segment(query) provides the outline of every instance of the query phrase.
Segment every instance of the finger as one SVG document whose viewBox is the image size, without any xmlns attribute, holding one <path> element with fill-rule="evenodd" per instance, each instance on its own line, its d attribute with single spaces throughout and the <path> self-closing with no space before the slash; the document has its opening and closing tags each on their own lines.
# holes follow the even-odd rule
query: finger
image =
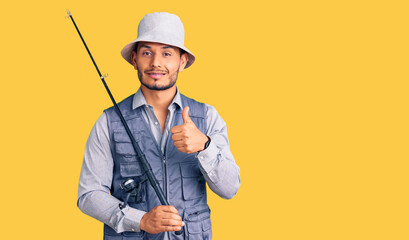
<svg viewBox="0 0 409 240">
<path fill-rule="evenodd" d="M 177 141 L 179 142 L 175 142 L 174 145 L 177 149 L 178 151 L 185 152 L 187 147 L 187 145 L 181 141 Z"/>
<path fill-rule="evenodd" d="M 183 134 L 179 133 L 175 134 L 174 135 L 173 133 L 172 138 L 174 141 L 179 141 L 183 139 L 184 139 L 184 138 Z"/>
<path fill-rule="evenodd" d="M 174 143 L 176 143 L 180 144 L 184 142 L 184 140 L 182 139 L 177 139 L 179 140 L 174 140 Z M 176 145 L 175 144 L 175 146 L 176 146 Z"/>
<path fill-rule="evenodd" d="M 173 206 L 169 205 L 162 205 L 161 210 L 164 212 L 173 213 L 178 214 L 178 210 Z"/>
<path fill-rule="evenodd" d="M 176 149 L 178 150 L 178 151 L 186 153 L 189 153 L 186 148 L 187 147 L 180 147 Z"/>
<path fill-rule="evenodd" d="M 185 124 L 186 123 L 192 122 L 192 121 L 189 116 L 188 111 L 189 113 L 189 108 L 188 106 L 184 108 L 182 113 L 182 117 Z"/>
<path fill-rule="evenodd" d="M 171 133 L 173 134 L 178 133 L 183 131 L 183 125 L 179 125 L 177 126 L 173 126 L 175 127 L 171 128 Z"/>
<path fill-rule="evenodd" d="M 178 141 L 174 142 L 174 146 L 177 148 L 182 148 L 186 147 L 186 144 L 181 140 L 182 141 Z"/>
<path fill-rule="evenodd" d="M 166 226 L 162 228 L 164 232 L 165 231 L 170 231 L 168 232 L 173 231 L 179 231 L 181 230 L 181 226 Z"/>
<path fill-rule="evenodd" d="M 164 220 L 166 219 L 169 220 L 182 221 L 182 219 L 178 214 L 172 213 L 164 213 L 161 215 L 161 219 Z"/>
<path fill-rule="evenodd" d="M 169 219 L 165 219 L 163 220 L 162 221 L 162 226 L 183 226 L 183 221 L 179 220 Z"/>
</svg>

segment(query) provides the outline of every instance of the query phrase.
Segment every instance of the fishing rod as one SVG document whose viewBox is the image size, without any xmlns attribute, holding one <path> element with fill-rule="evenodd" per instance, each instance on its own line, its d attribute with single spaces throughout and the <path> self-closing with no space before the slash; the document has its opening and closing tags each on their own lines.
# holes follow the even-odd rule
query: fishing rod
<svg viewBox="0 0 409 240">
<path fill-rule="evenodd" d="M 170 205 L 165 197 L 162 189 L 161 189 L 158 181 L 154 175 L 151 167 L 145 156 L 141 150 L 134 137 L 115 100 L 105 81 L 104 77 L 107 77 L 107 75 L 102 76 L 93 58 L 91 53 L 88 48 L 76 24 L 69 10 L 67 9 L 68 16 L 72 21 L 86 49 L 95 67 L 106 90 L 109 95 L 117 113 L 131 141 L 138 158 L 141 160 L 143 168 L 151 185 L 155 191 L 162 205 Z M 181 235 L 183 232 L 183 226 L 180 230 L 175 232 L 176 235 Z M 121 209 L 126 206 L 127 199 L 124 205 L 118 205 Z"/>
</svg>

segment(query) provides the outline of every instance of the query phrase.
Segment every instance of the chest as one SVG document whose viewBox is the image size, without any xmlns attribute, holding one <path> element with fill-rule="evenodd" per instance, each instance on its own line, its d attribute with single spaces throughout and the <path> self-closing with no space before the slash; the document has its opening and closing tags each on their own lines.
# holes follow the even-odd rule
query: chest
<svg viewBox="0 0 409 240">
<path fill-rule="evenodd" d="M 170 114 L 171 115 L 169 110 L 168 109 L 164 110 L 159 110 L 154 108 L 153 111 L 153 113 L 159 123 L 161 132 L 163 134 L 165 129 L 168 117 L 171 118 Z M 169 119 L 168 121 L 170 121 Z"/>
</svg>

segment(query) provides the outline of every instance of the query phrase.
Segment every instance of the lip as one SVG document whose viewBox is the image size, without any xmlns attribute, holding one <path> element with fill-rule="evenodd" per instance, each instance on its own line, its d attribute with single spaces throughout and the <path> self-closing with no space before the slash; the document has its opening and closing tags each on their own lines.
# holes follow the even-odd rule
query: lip
<svg viewBox="0 0 409 240">
<path fill-rule="evenodd" d="M 155 79 L 159 79 L 166 75 L 166 73 L 162 72 L 146 72 L 148 76 L 149 75 L 151 78 Z"/>
</svg>

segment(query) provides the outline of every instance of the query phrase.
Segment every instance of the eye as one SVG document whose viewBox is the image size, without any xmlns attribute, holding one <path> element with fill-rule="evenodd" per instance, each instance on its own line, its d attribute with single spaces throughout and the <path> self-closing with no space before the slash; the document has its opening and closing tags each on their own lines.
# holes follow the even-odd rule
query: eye
<svg viewBox="0 0 409 240">
<path fill-rule="evenodd" d="M 142 55 L 147 55 L 145 56 L 151 55 L 151 52 L 147 51 L 145 52 L 143 52 Z"/>
<path fill-rule="evenodd" d="M 166 56 L 171 56 L 171 54 L 167 52 L 163 54 Z"/>
</svg>

